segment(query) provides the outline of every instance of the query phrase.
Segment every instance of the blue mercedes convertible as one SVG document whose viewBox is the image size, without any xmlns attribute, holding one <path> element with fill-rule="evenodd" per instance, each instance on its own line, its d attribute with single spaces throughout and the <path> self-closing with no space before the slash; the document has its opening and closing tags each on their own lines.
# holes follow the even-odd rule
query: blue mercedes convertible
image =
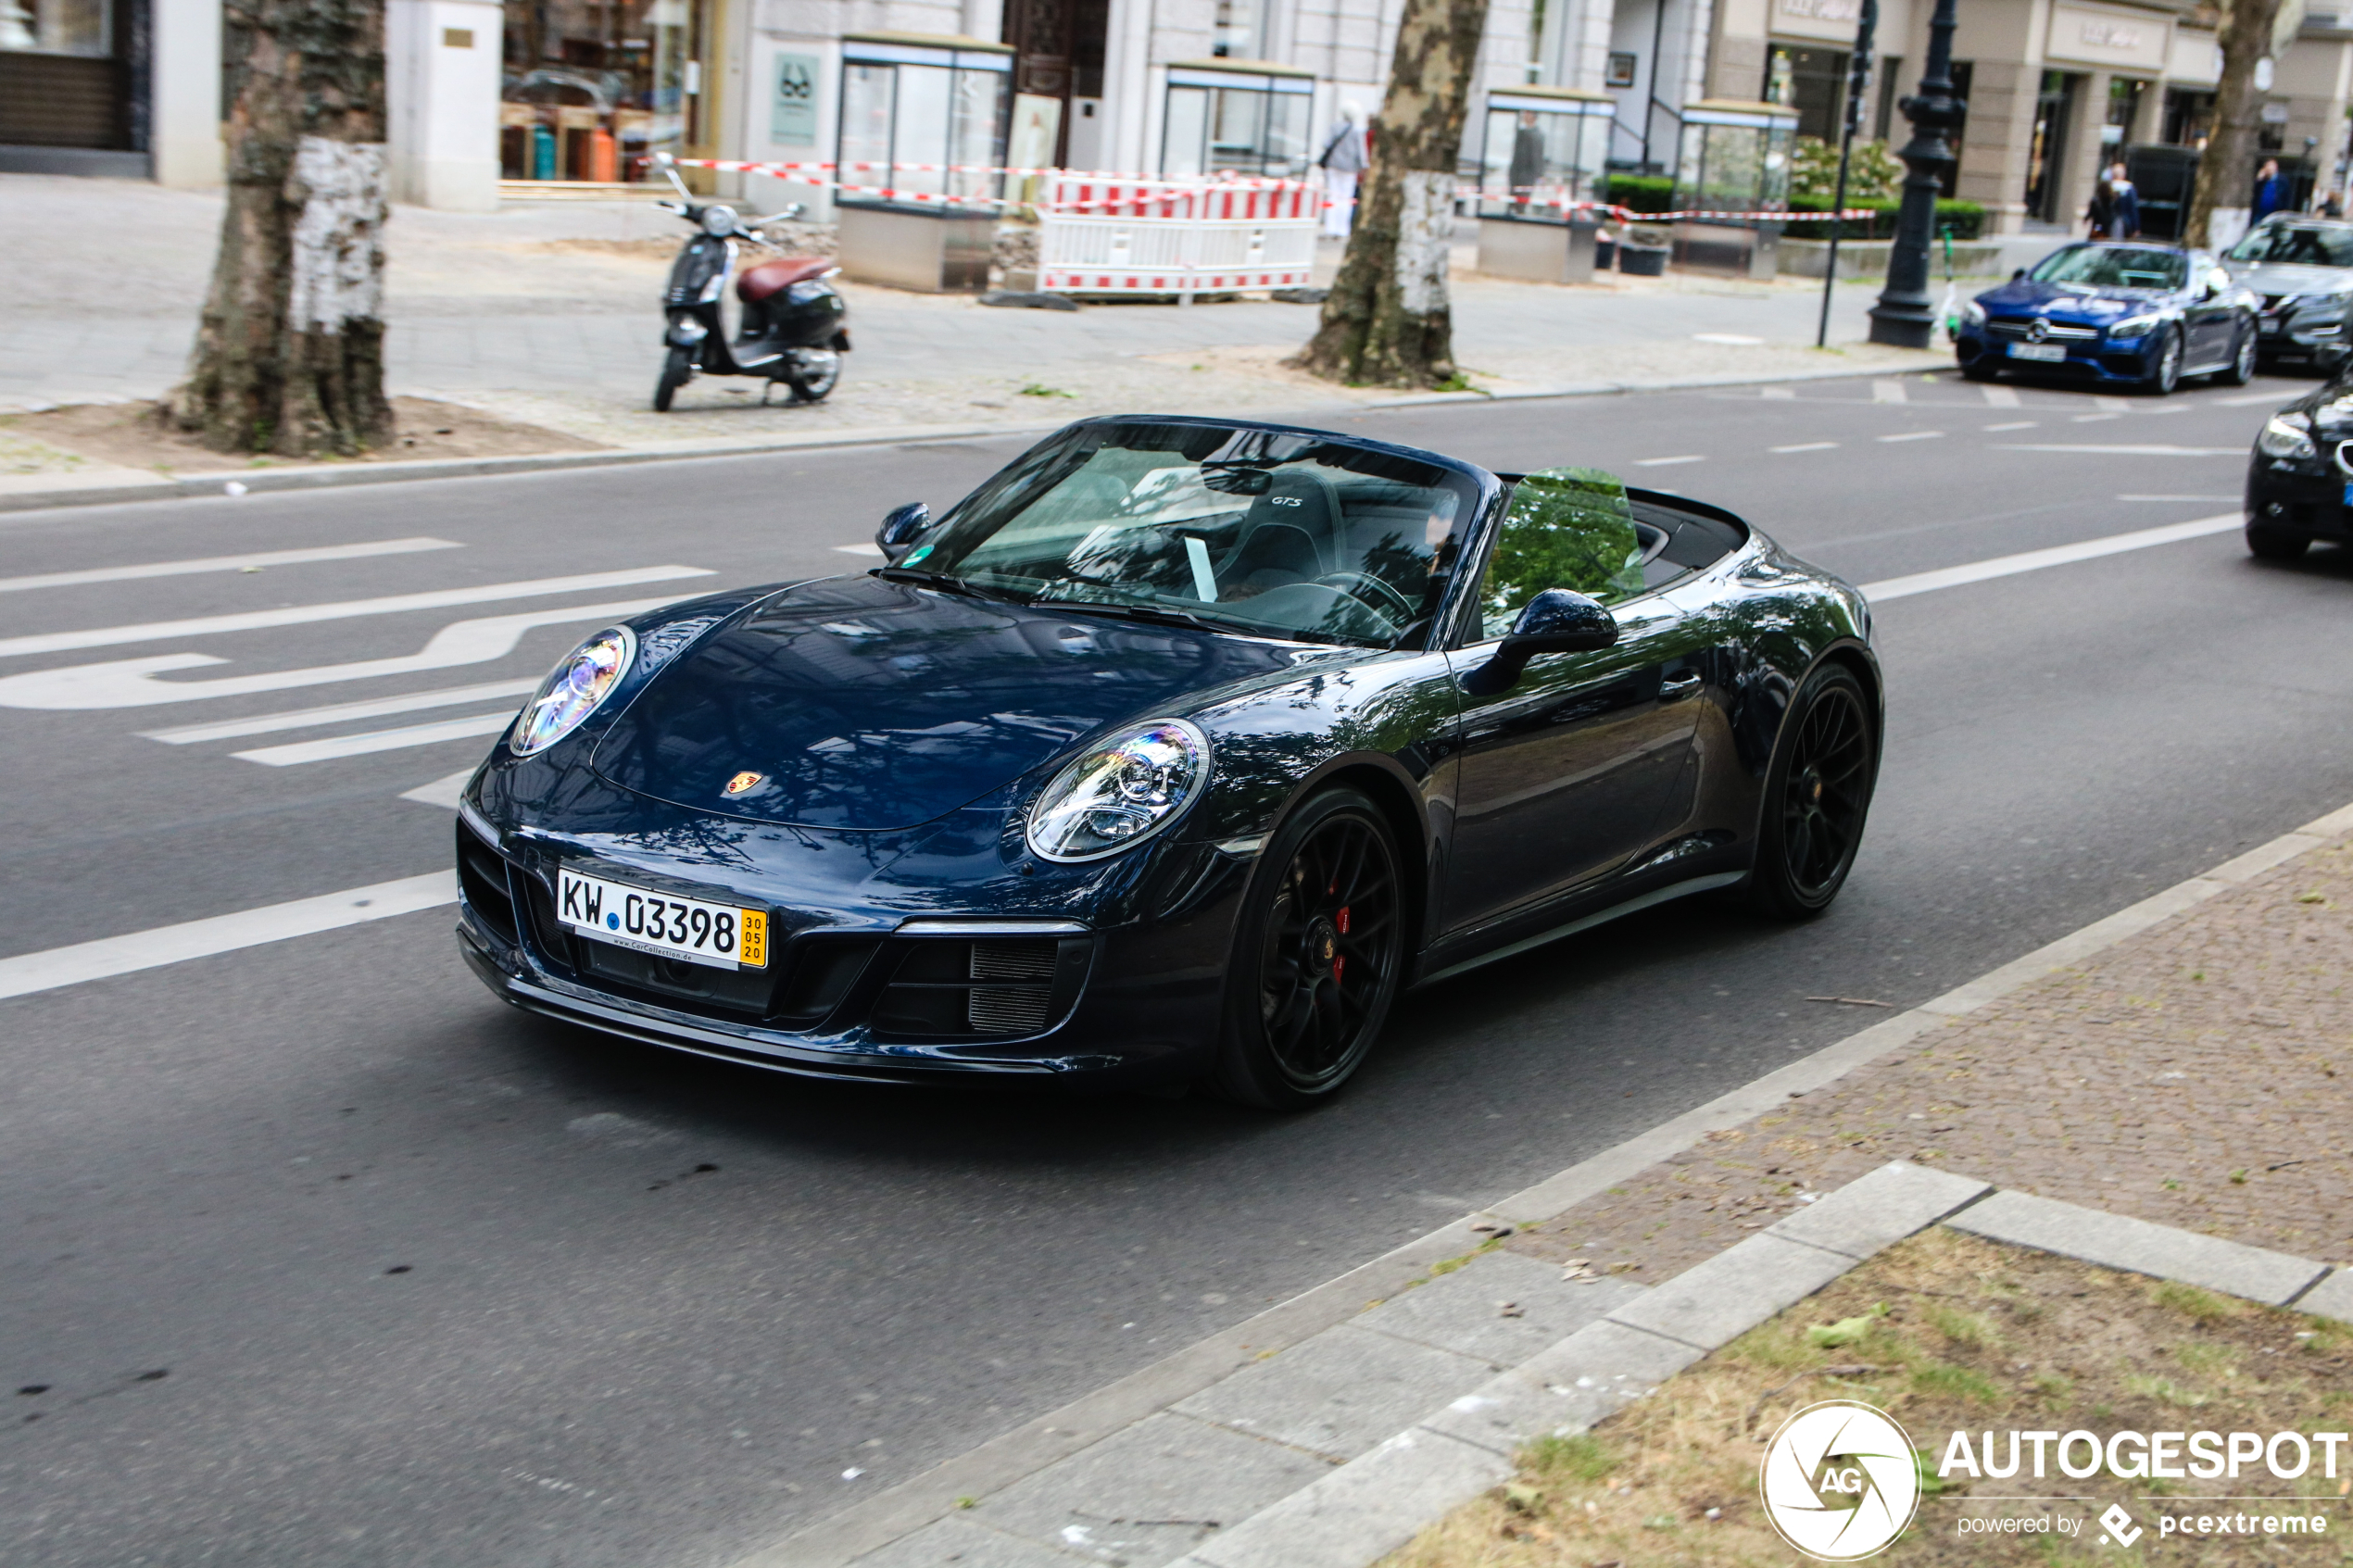
<svg viewBox="0 0 2353 1568">
<path fill-rule="evenodd" d="M 2231 384 L 2245 384 L 2256 372 L 2260 298 L 2231 277 L 2208 252 L 2149 244 L 2096 242 L 2067 245 L 1963 306 L 1955 327 L 1955 352 L 1964 377 L 1988 381 L 2006 371 L 2040 374 L 2167 395 L 2186 376 L 2216 375 Z"/>
<path fill-rule="evenodd" d="M 1308 429 L 1170 416 L 1086 420 L 1046 439 L 936 520 L 913 504 L 885 519 L 873 571 L 711 595 L 598 631 L 562 660 L 464 790 L 457 837 L 462 954 L 497 995 L 523 1009 L 637 1041 L 785 1072 L 896 1083 L 984 1078 L 1157 1087 L 1198 1084 L 1262 1108 L 1319 1104 L 1358 1069 L 1399 992 L 1673 897 L 1726 889 L 1770 918 L 1802 921 L 1829 908 L 1852 868 L 1880 762 L 1881 688 L 1863 599 L 1722 510 L 1579 468 L 1506 475 L 1436 453 Z"/>
</svg>

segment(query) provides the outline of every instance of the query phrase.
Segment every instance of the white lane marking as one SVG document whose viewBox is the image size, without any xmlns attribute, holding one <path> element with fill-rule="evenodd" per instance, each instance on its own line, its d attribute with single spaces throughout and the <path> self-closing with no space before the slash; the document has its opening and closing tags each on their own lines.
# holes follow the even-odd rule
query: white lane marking
<svg viewBox="0 0 2353 1568">
<path fill-rule="evenodd" d="M 2123 415 L 2117 413 L 2095 413 L 2071 416 L 2071 422 L 2099 422 L 2121 419 Z"/>
<path fill-rule="evenodd" d="M 885 558 L 885 553 L 878 546 L 869 543 L 831 546 L 834 551 L 871 558 Z"/>
<path fill-rule="evenodd" d="M 713 575 L 711 570 L 665 564 L 656 567 L 479 585 L 361 600 L 326 603 L 170 621 L 151 622 L 0 639 L 0 657 L 58 652 L 179 637 L 214 634 L 599 589 Z"/>
<path fill-rule="evenodd" d="M 2018 392 L 2013 388 L 1990 384 L 1982 384 L 1980 388 L 1983 401 L 1988 407 L 2002 408 L 2016 408 L 2021 406 Z"/>
<path fill-rule="evenodd" d="M 1693 341 L 1722 345 L 1760 345 L 1766 341 L 1758 337 L 1735 333 L 1717 332 L 1703 332 L 1692 334 Z"/>
<path fill-rule="evenodd" d="M 2241 501 L 2242 497 L 2229 495 L 2148 494 L 2121 494 L 2115 498 L 2120 502 L 2227 503 Z"/>
<path fill-rule="evenodd" d="M 239 751 L 230 754 L 240 759 L 273 767 L 291 766 L 498 734 L 511 725 L 516 716 L 511 709 L 494 713 L 443 720 L 426 723 Z"/>
<path fill-rule="evenodd" d="M 457 542 L 422 536 L 359 544 L 177 560 L 120 567 L 91 569 L 0 579 L 0 593 L 33 590 L 163 577 L 370 558 L 464 547 Z"/>
<path fill-rule="evenodd" d="M 2132 411 L 2135 406 L 2126 399 L 2113 396 L 2095 396 L 2092 400 L 2095 408 L 2105 412 L 2120 414 Z"/>
<path fill-rule="evenodd" d="M 1942 438 L 1945 433 L 1939 431 L 1915 431 L 1884 435 L 1876 438 L 1882 444 L 1901 443 L 1929 439 Z"/>
<path fill-rule="evenodd" d="M 1840 444 L 1831 441 L 1820 441 L 1775 446 L 1768 449 L 1772 454 L 1790 454 L 1835 448 Z"/>
<path fill-rule="evenodd" d="M 443 871 L 6 959 L 0 959 L 0 998 L 13 997 L 447 905 L 457 898 L 454 872 Z"/>
<path fill-rule="evenodd" d="M 452 622 L 439 629 L 419 654 L 198 682 L 164 682 L 157 674 L 228 662 L 212 655 L 185 653 L 65 667 L 0 678 L 0 707 L 54 710 L 82 710 L 136 707 L 288 690 L 313 685 L 417 672 L 491 660 L 511 653 L 525 632 L 537 627 L 591 621 L 618 621 L 673 602 L 663 598 L 561 608 Z"/>
<path fill-rule="evenodd" d="M 325 706 L 142 733 L 147 738 L 173 745 L 186 745 L 384 716 L 430 709 L 526 695 L 537 689 L 538 679 L 527 678 L 412 693 L 396 696 Z"/>
<path fill-rule="evenodd" d="M 1998 433 L 2034 428 L 2038 422 L 2034 420 L 2023 420 L 1991 424 L 1982 428 L 1988 433 Z"/>
<path fill-rule="evenodd" d="M 455 811 L 459 807 L 464 787 L 471 779 L 475 769 L 469 768 L 400 793 L 399 798 Z"/>
<path fill-rule="evenodd" d="M 2232 513 L 1904 576 L 1861 586 L 1860 592 L 1874 605 L 1888 600 L 2236 530 L 2244 525 L 2241 514 Z"/>
<path fill-rule="evenodd" d="M 1674 466 L 1706 460 L 1703 455 L 1681 455 L 1676 456 L 1637 460 L 1634 466 L 1645 467 Z"/>
<path fill-rule="evenodd" d="M 447 904 L 455 901 L 454 872 L 443 872 L 0 960 L 0 999 Z M 1859 591 L 1876 602 L 2227 531 L 2241 525 L 2236 513 L 1865 584 Z M 454 809 L 472 769 L 403 793 L 400 797 Z"/>
<path fill-rule="evenodd" d="M 1769 386 L 1761 390 L 1760 396 L 1766 400 L 1796 400 L 1796 395 L 1793 389 L 1782 386 Z"/>
<path fill-rule="evenodd" d="M 1872 402 L 1883 404 L 1903 404 L 1907 401 L 1906 391 L 1900 382 L 1890 380 L 1875 380 L 1872 384 Z"/>
<path fill-rule="evenodd" d="M 2244 457 L 2247 449 L 2243 446 L 2221 447 L 2196 447 L 2170 445 L 1996 445 L 1994 449 L 2000 450 L 2101 455 L 2161 456 Z"/>
<path fill-rule="evenodd" d="M 2276 391 L 2247 394 L 2227 397 L 2211 397 L 2200 400 L 2220 407 L 2234 407 L 2266 403 L 2280 405 L 2291 400 Z"/>
</svg>

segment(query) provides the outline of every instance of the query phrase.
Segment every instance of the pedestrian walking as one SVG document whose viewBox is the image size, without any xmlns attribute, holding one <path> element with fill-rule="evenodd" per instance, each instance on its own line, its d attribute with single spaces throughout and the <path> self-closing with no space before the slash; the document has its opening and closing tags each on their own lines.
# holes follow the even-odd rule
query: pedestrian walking
<svg viewBox="0 0 2353 1568">
<path fill-rule="evenodd" d="M 2096 182 L 2085 214 L 2091 239 L 2111 238 L 2115 219 L 2115 194 L 2108 179 L 2104 174 Z"/>
<path fill-rule="evenodd" d="M 2257 173 L 2251 220 L 2258 223 L 2284 206 L 2284 182 L 2282 179 L 2276 159 L 2265 158 Z"/>
<path fill-rule="evenodd" d="M 2137 238 L 2141 232 L 2141 218 L 2136 189 L 2128 176 L 2125 164 L 2120 159 L 2110 167 L 2108 182 L 2112 200 L 2112 227 L 2109 237 L 2123 239 Z"/>
<path fill-rule="evenodd" d="M 1317 162 L 1324 171 L 1327 198 L 1322 232 L 1326 238 L 1346 239 L 1353 226 L 1353 216 L 1361 173 L 1368 165 L 1368 147 L 1362 108 L 1352 101 L 1340 105 L 1340 118 L 1331 129 Z"/>
</svg>

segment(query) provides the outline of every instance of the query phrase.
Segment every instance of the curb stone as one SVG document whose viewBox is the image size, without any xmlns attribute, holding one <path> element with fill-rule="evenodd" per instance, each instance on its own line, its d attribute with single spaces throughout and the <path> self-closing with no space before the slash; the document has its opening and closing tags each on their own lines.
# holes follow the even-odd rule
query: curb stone
<svg viewBox="0 0 2353 1568">
<path fill-rule="evenodd" d="M 221 496 L 232 481 L 254 495 L 420 480 L 489 477 L 690 459 L 1041 434 L 1061 428 L 1062 421 L 1023 421 L 1000 424 L 873 427 L 733 441 L 683 441 L 587 451 L 398 462 L 306 465 L 182 476 L 145 475 L 132 469 L 60 479 L 48 486 L 0 484 L 0 513 L 138 501 Z M 1331 415 L 1452 404 L 1525 401 L 1886 376 L 1892 372 L 1828 367 L 1780 374 L 1728 373 L 1649 383 L 1594 382 L 1491 394 L 1473 392 L 1425 394 L 1340 404 L 1299 416 L 1302 420 Z"/>
<path fill-rule="evenodd" d="M 1975 1236 L 2271 1304 L 2282 1285 L 2309 1311 L 2320 1280 L 2333 1307 L 2353 1307 L 2353 1273 L 2171 1227 L 2022 1194 L 1898 1162 L 1882 1167 L 1832 1193 L 1793 1220 L 1844 1236 L 1860 1250 L 1835 1253 L 1767 1232 L 1691 1270 L 1530 1362 L 1197 1548 L 1172 1568 L 1360 1568 L 1405 1545 L 1424 1528 L 1511 1474 L 1516 1448 L 1541 1436 L 1572 1436 L 1909 1235 L 1942 1223 Z M 1665 1300 L 1667 1324 L 1687 1333 L 1693 1322 L 1673 1304 L 1676 1298 L 1708 1301 L 1701 1337 L 1675 1342 L 1638 1322 Z M 2236 1277 L 2266 1294 L 2211 1284 L 2219 1263 L 2247 1271 Z M 1465 1417 L 1482 1423 L 1468 1436 L 1486 1457 L 1478 1464 L 1463 1459 Z M 1752 1248 L 1757 1249 L 1734 1269 L 1720 1267 Z"/>
<path fill-rule="evenodd" d="M 1013 1537 L 985 1531 L 1013 1555 L 908 1556 L 895 1549 L 973 1537 L 941 1528 L 948 1522 L 977 1528 L 992 1496 L 1252 1365 L 1346 1323 L 1366 1327 L 1365 1300 L 1397 1297 L 1438 1263 L 1476 1252 L 1501 1223 L 1542 1222 L 1697 1144 L 1709 1133 L 1739 1126 L 1788 1099 L 1817 1090 L 1920 1036 L 2051 973 L 2071 966 L 2306 851 L 2353 832 L 2353 805 L 2344 807 L 1737 1089 L 1399 1248 L 736 1561 L 736 1568 L 909 1568 L 954 1561 L 963 1568 L 1090 1560 L 1019 1554 Z M 1897 1220 L 1829 1209 L 1827 1198 L 1754 1237 L 1859 1260 L 1899 1237 L 1878 1238 Z M 1483 1407 L 1455 1405 L 1423 1423 L 1451 1437 L 1517 1447 L 1519 1424 L 1505 1407 L 1492 1411 L 1482 1426 L 1470 1421 Z M 1579 1340 L 1574 1334 L 1545 1353 L 1463 1393 L 1504 1407 L 1543 1392 L 1529 1373 Z M 2353 1272 L 2339 1272 L 2305 1289 L 2297 1309 L 2353 1322 Z M 1604 1346 L 1604 1329 L 1697 1359 L 1691 1346 L 1604 1320 L 1579 1332 L 1594 1351 Z M 1458 1284 L 1464 1276 L 1484 1280 L 1491 1254 L 1445 1279 L 1483 1312 L 1493 1313 L 1492 1292 Z M 1917 1179 L 1944 1174 L 1906 1166 L 1906 1203 L 1932 1190 Z M 1659 1366 L 1645 1387 L 1689 1362 Z M 963 1497 L 982 1499 L 975 1511 L 959 1510 Z M 1223 1560 L 1205 1568 L 1240 1568 Z"/>
</svg>

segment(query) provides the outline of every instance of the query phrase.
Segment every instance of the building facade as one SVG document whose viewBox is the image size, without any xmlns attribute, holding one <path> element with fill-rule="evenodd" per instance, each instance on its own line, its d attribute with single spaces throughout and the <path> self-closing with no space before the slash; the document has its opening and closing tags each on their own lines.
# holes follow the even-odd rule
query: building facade
<svg viewBox="0 0 2353 1568">
<path fill-rule="evenodd" d="M 1010 72 L 1010 107 L 994 143 L 1012 164 L 1151 173 L 1307 174 L 1346 104 L 1377 114 L 1403 0 L 386 0 L 393 173 L 397 199 L 477 211 L 535 186 L 583 190 L 651 178 L 653 156 L 826 164 L 844 147 L 844 83 L 868 81 L 877 50 L 984 54 Z M 2078 228 L 2099 169 L 2126 147 L 2199 147 L 2210 128 L 2219 64 L 2211 7 L 2187 0 L 1960 0 L 1955 74 L 1969 108 L 1952 194 L 1984 205 L 1995 232 Z M 1465 170 L 1503 163 L 1480 144 L 1509 118 L 1485 114 L 1486 95 L 1536 85 L 1609 97 L 1608 166 L 1672 172 L 1692 105 L 1767 99 L 1795 110 L 1801 134 L 1835 137 L 1861 0 L 1491 0 L 1464 149 Z M 128 174 L 198 187 L 220 180 L 220 35 L 218 0 L 0 0 L 0 169 Z M 2319 13 L 2291 0 L 2263 94 L 2262 146 L 2325 190 L 2343 192 L 2353 70 L 2353 11 Z M 1907 131 L 1895 102 L 1916 87 L 1932 0 L 1882 0 L 1865 132 L 1900 143 Z M 699 179 L 763 207 L 796 199 L 824 205 L 821 189 L 751 175 Z M 898 90 L 931 92 L 920 71 L 905 69 Z M 906 124 L 932 112 L 912 99 L 896 112 Z"/>
</svg>

